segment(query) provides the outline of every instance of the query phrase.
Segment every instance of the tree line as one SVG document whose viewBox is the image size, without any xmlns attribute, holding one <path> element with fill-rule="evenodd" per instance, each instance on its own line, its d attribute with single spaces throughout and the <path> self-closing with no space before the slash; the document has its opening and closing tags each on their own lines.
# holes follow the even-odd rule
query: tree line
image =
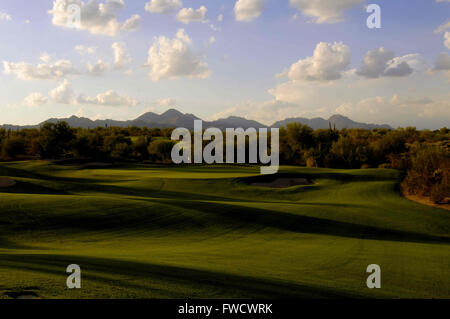
<svg viewBox="0 0 450 319">
<path fill-rule="evenodd" d="M 322 129 L 314 130 L 302 124 L 292 123 L 280 129 L 280 164 L 314 167 L 355 169 L 364 168 L 389 168 L 402 170 L 406 173 L 401 189 L 410 194 L 431 197 L 436 203 L 442 203 L 450 199 L 450 131 L 447 127 L 439 130 L 418 130 L 412 127 L 391 130 L 387 129 L 366 130 L 362 129 Z M 16 131 L 0 129 L 0 161 L 7 161 L 34 159 L 89 159 L 95 161 L 107 161 L 161 163 L 171 163 L 171 151 L 175 142 L 170 140 L 173 129 L 154 129 L 134 127 L 123 128 L 115 127 L 101 127 L 92 129 L 72 128 L 65 122 L 45 123 L 40 129 L 24 129 Z"/>
</svg>

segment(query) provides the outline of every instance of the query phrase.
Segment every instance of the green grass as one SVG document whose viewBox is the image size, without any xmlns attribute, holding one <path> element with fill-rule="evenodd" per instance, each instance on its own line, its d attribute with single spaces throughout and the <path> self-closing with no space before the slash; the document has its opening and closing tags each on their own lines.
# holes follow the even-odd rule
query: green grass
<svg viewBox="0 0 450 319">
<path fill-rule="evenodd" d="M 14 178 L 18 182 L 14 188 L 0 189 L 0 298 L 6 298 L 13 293 L 31 291 L 44 298 L 288 298 L 307 297 L 324 298 L 347 297 L 370 298 L 450 298 L 450 216 L 448 211 L 420 205 L 402 198 L 397 189 L 402 173 L 392 170 L 337 170 L 282 167 L 282 174 L 296 174 L 312 179 L 315 185 L 276 189 L 254 187 L 245 182 L 245 178 L 259 175 L 259 168 L 247 166 L 209 166 L 183 167 L 132 165 L 114 168 L 89 170 L 34 161 L 0 164 L 0 175 Z M 66 289 L 66 267 L 70 264 L 80 264 L 82 271 L 82 290 Z M 366 267 L 370 264 L 380 264 L 382 271 L 382 289 L 366 288 Z"/>
</svg>

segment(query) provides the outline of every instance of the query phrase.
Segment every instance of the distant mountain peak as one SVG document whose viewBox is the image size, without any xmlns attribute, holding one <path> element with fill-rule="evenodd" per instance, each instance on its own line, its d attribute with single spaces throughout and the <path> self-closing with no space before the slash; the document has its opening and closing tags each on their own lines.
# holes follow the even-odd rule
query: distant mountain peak
<svg viewBox="0 0 450 319">
<path fill-rule="evenodd" d="M 343 129 L 345 128 L 350 129 L 354 128 L 369 129 L 379 129 L 383 128 L 388 129 L 392 129 L 392 127 L 386 124 L 382 125 L 362 123 L 356 122 L 345 116 L 339 114 L 335 114 L 327 120 L 319 117 L 311 119 L 301 118 L 291 118 L 281 121 L 275 123 L 272 127 L 281 127 L 291 123 L 299 123 L 310 127 L 314 129 L 328 129 L 330 125 L 339 129 Z"/>
<path fill-rule="evenodd" d="M 350 120 L 351 119 L 347 117 L 339 114 L 335 114 L 329 118 L 329 120 L 333 120 L 340 119 Z"/>
<path fill-rule="evenodd" d="M 229 120 L 247 120 L 246 118 L 237 116 L 229 116 L 229 117 L 225 119 Z"/>
<path fill-rule="evenodd" d="M 382 125 L 375 124 L 371 124 L 356 122 L 345 116 L 339 114 L 335 114 L 337 115 L 334 115 L 327 121 L 334 126 L 339 129 L 347 128 L 349 129 L 353 128 L 370 129 L 377 129 L 384 128 L 391 129 L 392 127 L 386 124 Z"/>
<path fill-rule="evenodd" d="M 133 120 L 125 121 L 118 121 L 106 119 L 93 121 L 91 119 L 74 115 L 69 118 L 65 118 L 59 119 L 53 118 L 34 126 L 24 126 L 6 125 L 0 126 L 7 129 L 36 128 L 47 122 L 55 123 L 58 121 L 66 121 L 71 127 L 91 128 L 109 126 L 113 126 L 124 127 L 133 126 L 153 128 L 175 128 L 180 127 L 193 129 L 194 124 L 194 120 L 201 120 L 193 114 L 185 114 L 173 108 L 161 114 L 150 112 L 145 113 Z M 295 122 L 307 125 L 314 129 L 328 129 L 330 124 L 338 129 L 347 128 L 363 128 L 367 129 L 382 128 L 392 128 L 388 125 L 381 125 L 361 123 L 356 122 L 340 114 L 335 114 L 327 120 L 319 117 L 311 119 L 303 118 L 289 118 L 285 120 L 277 122 L 270 127 L 278 128 Z M 256 121 L 233 115 L 227 118 L 214 121 L 204 121 L 204 127 L 214 127 L 224 130 L 227 128 L 241 128 L 245 129 L 252 128 L 263 128 L 267 126 Z"/>
<path fill-rule="evenodd" d="M 172 109 L 167 110 L 167 111 L 160 115 L 163 116 L 168 116 L 166 115 L 175 116 L 180 116 L 184 115 L 184 114 L 177 110 L 172 108 Z"/>
</svg>

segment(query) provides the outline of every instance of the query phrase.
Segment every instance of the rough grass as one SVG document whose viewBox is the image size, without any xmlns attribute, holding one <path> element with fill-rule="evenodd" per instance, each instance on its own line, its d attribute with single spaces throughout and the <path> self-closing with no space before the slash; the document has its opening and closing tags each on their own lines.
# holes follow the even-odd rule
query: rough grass
<svg viewBox="0 0 450 319">
<path fill-rule="evenodd" d="M 243 180 L 259 174 L 259 168 L 247 166 L 207 166 L 185 167 L 135 165 L 102 169 L 85 169 L 75 166 L 63 166 L 34 161 L 0 164 L 0 176 L 10 177 L 18 182 L 14 187 L 0 190 L 0 299 L 29 293 L 44 298 L 290 298 L 301 297 L 324 298 L 348 297 L 379 298 L 450 298 L 450 218 L 447 211 L 414 203 L 401 197 L 398 191 L 400 172 L 392 170 L 335 170 L 291 167 L 283 167 L 281 173 L 304 177 L 315 184 L 276 189 L 251 186 Z M 70 264 L 80 264 L 82 271 L 82 290 L 66 289 L 66 267 Z M 370 264 L 380 264 L 382 271 L 382 289 L 366 289 L 366 267 Z"/>
</svg>

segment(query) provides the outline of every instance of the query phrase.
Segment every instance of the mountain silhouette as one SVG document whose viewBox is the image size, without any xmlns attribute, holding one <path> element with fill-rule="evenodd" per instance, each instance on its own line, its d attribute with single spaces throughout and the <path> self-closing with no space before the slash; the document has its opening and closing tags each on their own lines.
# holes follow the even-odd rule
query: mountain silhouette
<svg viewBox="0 0 450 319">
<path fill-rule="evenodd" d="M 72 116 L 69 118 L 59 118 L 61 119 L 52 118 L 36 125 L 23 126 L 11 125 L 7 124 L 0 126 L 0 128 L 16 130 L 24 128 L 38 128 L 46 123 L 55 123 L 59 121 L 66 121 L 70 126 L 78 128 L 91 128 L 111 126 L 120 127 L 127 127 L 132 126 L 154 128 L 176 128 L 181 127 L 190 129 L 194 129 L 194 121 L 201 119 L 192 114 L 185 114 L 175 109 L 171 109 L 161 114 L 150 112 L 146 113 L 133 120 L 125 121 L 120 121 L 108 119 L 102 120 L 93 120 L 83 117 Z M 342 115 L 334 115 L 327 120 L 322 118 L 317 118 L 309 119 L 300 117 L 298 118 L 289 118 L 275 123 L 270 127 L 275 128 L 285 127 L 289 123 L 298 123 L 309 126 L 313 129 L 326 129 L 330 127 L 341 129 L 345 128 L 378 129 L 382 128 L 391 129 L 389 125 L 371 124 L 356 122 Z M 203 121 L 203 128 L 215 127 L 224 130 L 227 128 L 241 128 L 245 129 L 252 128 L 263 128 L 268 126 L 255 121 L 235 116 L 230 117 L 213 121 Z"/>
<path fill-rule="evenodd" d="M 352 120 L 347 117 L 340 115 L 334 115 L 327 120 L 320 118 L 315 118 L 311 119 L 303 118 L 291 118 L 281 121 L 275 123 L 271 126 L 277 128 L 284 127 L 288 124 L 293 123 L 298 123 L 309 126 L 314 129 L 326 129 L 330 127 L 335 128 L 340 130 L 345 128 L 350 129 L 356 128 L 365 129 L 379 129 L 383 128 L 388 129 L 392 129 L 392 127 L 386 124 L 381 125 L 375 124 L 368 124 L 364 123 L 356 122 Z"/>
</svg>

